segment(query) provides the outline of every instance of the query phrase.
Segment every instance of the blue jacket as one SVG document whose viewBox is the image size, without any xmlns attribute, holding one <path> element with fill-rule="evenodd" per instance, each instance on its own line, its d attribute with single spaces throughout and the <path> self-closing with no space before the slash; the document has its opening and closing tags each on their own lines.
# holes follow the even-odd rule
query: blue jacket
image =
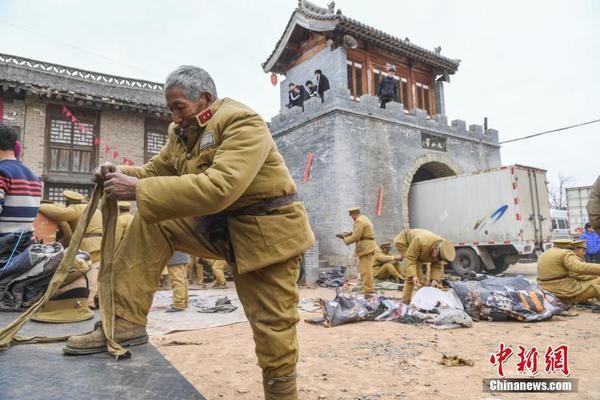
<svg viewBox="0 0 600 400">
<path fill-rule="evenodd" d="M 587 245 L 586 254 L 595 254 L 599 252 L 600 250 L 600 236 L 595 232 L 588 232 L 586 231 L 580 235 L 580 240 L 587 240 Z"/>
</svg>

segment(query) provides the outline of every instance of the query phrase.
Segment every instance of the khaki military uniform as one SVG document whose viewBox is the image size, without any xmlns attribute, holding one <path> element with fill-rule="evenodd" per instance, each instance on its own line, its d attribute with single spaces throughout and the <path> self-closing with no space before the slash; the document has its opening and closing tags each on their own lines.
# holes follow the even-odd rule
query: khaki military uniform
<svg viewBox="0 0 600 400">
<path fill-rule="evenodd" d="M 131 224 L 133 220 L 133 215 L 128 212 L 124 212 L 118 216 L 115 230 L 115 250 L 119 244 L 122 240 L 127 230 Z"/>
<path fill-rule="evenodd" d="M 102 216 L 99 210 L 96 210 L 91 219 L 80 246 L 80 250 L 84 251 L 90 254 L 92 263 L 92 267 L 86 274 L 89 284 L 90 293 L 88 302 L 90 306 L 94 306 L 94 298 L 98 292 L 97 281 L 100 265 L 100 260 L 101 256 L 100 251 L 102 236 Z M 86 207 L 86 204 L 73 204 L 66 206 L 58 204 L 42 204 L 39 211 L 48 217 L 57 221 L 61 224 L 67 223 L 73 233 Z"/>
<path fill-rule="evenodd" d="M 427 282 L 428 280 L 422 269 L 422 264 L 430 263 L 430 281 L 435 280 L 439 282 L 443 278 L 444 263 L 431 257 L 432 250 L 443 238 L 431 232 L 424 229 L 405 229 L 396 237 L 393 242 L 405 261 L 406 274 L 403 292 L 403 301 L 408 304 L 411 300 L 414 289 L 413 277 L 417 276 L 421 282 Z"/>
<path fill-rule="evenodd" d="M 359 257 L 359 269 L 363 286 L 360 293 L 371 293 L 375 292 L 373 278 L 373 268 L 374 254 L 378 247 L 374 240 L 375 235 L 373 226 L 369 218 L 362 214 L 354 221 L 352 234 L 344 239 L 345 244 L 348 245 L 355 243 L 355 250 L 354 255 Z"/>
<path fill-rule="evenodd" d="M 374 257 L 373 272 L 374 277 L 381 280 L 389 278 L 393 279 L 397 284 L 401 279 L 405 279 L 401 273 L 402 270 L 399 262 L 395 260 L 395 256 L 388 251 L 384 251 L 384 250 L 380 248 L 375 251 Z"/>
<path fill-rule="evenodd" d="M 558 298 L 567 303 L 577 303 L 584 302 L 593 298 L 600 298 L 600 265 L 582 261 L 571 249 L 551 248 L 542 254 L 538 259 L 537 267 L 538 271 L 538 282 L 539 286 L 557 296 Z"/>
<path fill-rule="evenodd" d="M 147 317 L 162 269 L 175 249 L 203 258 L 226 259 L 233 267 L 233 276 L 238 295 L 253 331 L 258 362 L 266 377 L 282 377 L 294 374 L 298 353 L 296 327 L 299 317 L 297 306 L 300 297 L 296 284 L 303 252 L 314 244 L 314 238 L 303 203 L 295 201 L 252 215 L 244 215 L 240 208 L 257 204 L 264 200 L 295 194 L 296 186 L 263 119 L 243 104 L 230 99 L 216 101 L 197 117 L 197 124 L 187 128 L 185 136 L 179 136 L 177 126 L 170 124 L 167 144 L 148 163 L 141 167 L 125 166 L 120 167 L 125 174 L 139 178 L 136 190 L 137 212 L 114 257 L 114 303 L 117 316 L 138 325 L 146 325 Z M 215 219 L 205 217 L 220 213 L 223 217 L 229 237 L 223 236 L 223 230 L 214 228 Z"/>
<path fill-rule="evenodd" d="M 212 272 L 215 278 L 216 284 L 219 285 L 226 285 L 225 270 L 228 266 L 227 262 L 223 260 L 212 260 L 211 265 Z"/>
<path fill-rule="evenodd" d="M 593 185 L 590 193 L 589 198 L 587 205 L 587 209 L 589 217 L 589 221 L 595 231 L 600 235 L 600 175 Z"/>
</svg>

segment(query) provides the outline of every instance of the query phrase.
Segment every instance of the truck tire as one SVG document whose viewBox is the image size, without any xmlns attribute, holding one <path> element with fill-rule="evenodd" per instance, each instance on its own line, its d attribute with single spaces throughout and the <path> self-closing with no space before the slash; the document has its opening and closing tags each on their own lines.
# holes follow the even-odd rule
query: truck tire
<svg viewBox="0 0 600 400">
<path fill-rule="evenodd" d="M 472 249 L 463 247 L 456 249 L 456 258 L 451 264 L 452 269 L 455 274 L 462 276 L 471 272 L 479 273 L 481 266 L 481 261 L 478 255 Z"/>
<path fill-rule="evenodd" d="M 495 275 L 499 274 L 505 271 L 509 268 L 511 264 L 507 262 L 507 260 L 504 256 L 501 256 L 497 257 L 492 257 L 493 262 L 495 267 L 493 269 L 486 271 L 489 273 L 487 274 Z"/>
</svg>

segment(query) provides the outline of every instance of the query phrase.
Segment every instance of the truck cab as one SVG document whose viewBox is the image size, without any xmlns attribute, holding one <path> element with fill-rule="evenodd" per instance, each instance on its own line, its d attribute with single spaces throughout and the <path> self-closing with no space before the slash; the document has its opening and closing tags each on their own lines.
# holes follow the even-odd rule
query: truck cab
<svg viewBox="0 0 600 400">
<path fill-rule="evenodd" d="M 568 239 L 571 237 L 570 232 L 568 213 L 566 210 L 550 209 L 550 215 L 551 219 L 552 227 L 551 237 L 553 241 L 559 239 Z"/>
</svg>

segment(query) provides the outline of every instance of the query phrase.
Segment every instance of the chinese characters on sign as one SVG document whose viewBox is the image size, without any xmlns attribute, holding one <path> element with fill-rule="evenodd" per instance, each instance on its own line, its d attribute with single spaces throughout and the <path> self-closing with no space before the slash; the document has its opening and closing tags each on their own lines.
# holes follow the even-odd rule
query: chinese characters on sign
<svg viewBox="0 0 600 400">
<path fill-rule="evenodd" d="M 570 372 L 568 364 L 568 345 L 561 345 L 557 347 L 553 347 L 549 345 L 544 354 L 545 372 L 550 373 L 561 372 L 564 376 L 568 376 Z M 539 351 L 535 346 L 528 349 L 520 345 L 518 347 L 519 351 L 516 354 L 518 358 L 517 367 L 517 371 L 523 374 L 528 372 L 534 375 L 538 373 L 538 365 Z M 489 360 L 492 365 L 497 366 L 497 372 L 500 377 L 504 377 L 504 364 L 513 354 L 513 350 L 508 346 L 500 342 L 498 352 L 491 354 Z"/>
<path fill-rule="evenodd" d="M 446 146 L 446 138 L 441 137 L 432 135 L 422 132 L 421 131 L 422 148 L 445 152 L 447 151 Z"/>
</svg>

